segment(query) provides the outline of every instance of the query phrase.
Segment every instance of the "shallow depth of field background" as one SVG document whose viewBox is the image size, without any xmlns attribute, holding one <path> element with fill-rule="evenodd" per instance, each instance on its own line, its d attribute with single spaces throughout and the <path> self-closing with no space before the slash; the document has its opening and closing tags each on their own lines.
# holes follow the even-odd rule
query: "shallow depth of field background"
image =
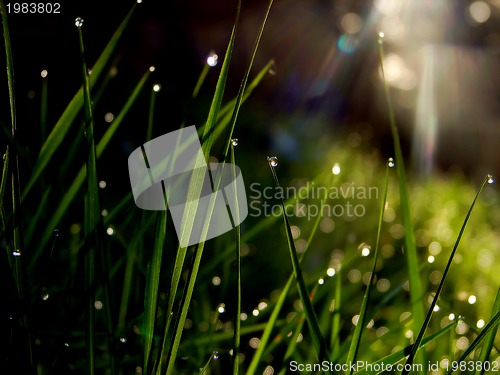
<svg viewBox="0 0 500 375">
<path fill-rule="evenodd" d="M 277 206 L 276 196 L 268 199 L 254 191 L 276 192 L 266 156 L 278 156 L 277 172 L 282 186 L 304 186 L 338 165 L 340 173 L 333 175 L 332 187 L 378 188 L 378 197 L 334 198 L 329 204 L 364 206 L 362 217 L 324 217 L 303 262 L 305 276 L 312 289 L 318 280 L 316 308 L 326 327 L 333 311 L 333 276 L 341 272 L 343 293 L 341 342 L 350 338 L 369 276 L 387 159 L 394 156 L 382 83 L 377 35 L 384 31 L 386 80 L 389 84 L 406 163 L 422 279 L 429 303 L 475 192 L 488 172 L 500 180 L 500 0 L 470 1 L 319 1 L 275 0 L 254 65 L 254 75 L 272 58 L 276 64 L 243 106 L 236 128 L 236 161 L 242 172 L 249 200 L 249 216 L 242 226 L 243 243 L 242 252 L 242 327 L 266 322 L 274 301 L 292 271 L 281 216 L 270 213 L 275 219 L 248 238 L 244 236 L 266 218 L 255 211 L 265 202 Z M 116 71 L 95 107 L 95 137 L 101 137 L 142 75 L 152 65 L 155 71 L 98 163 L 102 208 L 111 211 L 130 190 L 127 167 L 128 154 L 146 141 L 148 105 L 154 83 L 160 85 L 156 100 L 153 137 L 178 129 L 181 123 L 201 125 L 205 120 L 234 18 L 235 1 L 172 1 L 163 7 L 152 1 L 145 0 L 138 8 L 115 54 Z M 103 4 L 62 4 L 60 15 L 10 15 L 17 97 L 21 186 L 27 181 L 45 135 L 40 126 L 41 93 L 44 83 L 47 89 L 47 133 L 81 85 L 80 59 L 74 17 L 83 16 L 87 63 L 91 66 L 132 4 Z M 75 250 L 82 239 L 83 199 L 75 201 L 57 227 L 61 236 L 51 254 L 50 242 L 29 275 L 35 359 L 48 374 L 83 369 L 82 314 L 78 311 L 81 271 Z M 499 283 L 500 213 L 498 183 L 485 187 L 472 215 L 431 324 L 434 331 L 460 316 L 465 319 L 447 339 L 446 349 L 435 343 L 428 348 L 434 361 L 459 355 L 488 320 Z M 219 352 L 218 362 L 210 366 L 212 373 L 227 373 L 232 340 L 216 336 L 232 330 L 235 286 L 232 257 L 220 258 L 233 239 L 230 233 L 207 243 L 178 359 L 188 373 L 204 365 L 213 349 Z M 405 229 L 400 212 L 396 172 L 391 170 L 372 307 L 402 284 L 402 291 L 378 309 L 364 337 L 370 348 L 359 353 L 359 359 L 373 361 L 411 343 L 415 334 L 406 325 L 411 321 L 405 257 L 402 248 Z M 114 355 L 121 373 L 140 373 L 142 354 L 140 332 L 145 272 L 153 239 L 149 237 L 138 255 L 125 326 L 113 333 L 115 346 L 102 352 L 101 362 Z M 43 225 L 86 157 L 74 149 L 83 127 L 74 126 L 49 166 L 43 183 L 31 190 L 24 203 L 23 218 L 27 227 L 47 186 L 51 189 L 47 206 L 25 252 L 45 229 Z M 117 273 L 111 289 L 110 306 L 98 305 L 97 318 L 103 332 L 106 313 L 115 321 L 120 304 L 124 256 L 132 235 L 146 215 L 131 203 L 108 227 L 105 250 Z M 244 1 L 225 96 L 226 100 L 235 97 L 267 3 Z M 296 248 L 301 253 L 314 223 L 306 217 L 291 217 Z M 260 373 L 281 370 L 283 336 L 267 354 Z M 257 331 L 242 336 L 241 361 L 244 370 L 251 359 L 261 333 Z M 209 54 L 216 52 L 220 63 L 211 68 L 196 100 L 191 99 L 192 90 Z M 1 74 L 1 130 L 9 131 L 6 76 Z M 291 319 L 301 308 L 297 293 L 292 292 L 281 319 Z M 170 221 L 166 245 L 168 267 L 178 242 Z M 309 359 L 311 347 L 297 344 L 297 359 Z M 10 305 L 2 308 L 3 321 L 16 312 Z M 220 157 L 222 141 L 214 144 L 214 157 Z M 303 204 L 319 205 L 318 198 L 309 196 Z M 69 154 L 76 163 L 61 168 Z M 491 360 L 499 360 L 495 348 Z M 165 279 L 161 293 L 168 291 Z M 108 373 L 104 363 L 99 371 Z"/>
</svg>

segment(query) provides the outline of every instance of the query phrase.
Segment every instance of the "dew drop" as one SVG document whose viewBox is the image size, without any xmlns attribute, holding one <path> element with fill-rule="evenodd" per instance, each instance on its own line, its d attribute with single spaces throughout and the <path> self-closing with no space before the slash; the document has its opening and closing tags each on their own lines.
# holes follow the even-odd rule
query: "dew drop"
<svg viewBox="0 0 500 375">
<path fill-rule="evenodd" d="M 126 343 L 127 341 L 128 340 L 124 337 L 120 337 L 119 341 L 122 343 Z"/>
<path fill-rule="evenodd" d="M 48 74 L 47 70 L 42 70 L 41 72 L 41 76 L 42 78 L 46 78 Z"/>
<path fill-rule="evenodd" d="M 65 347 L 69 347 L 71 345 L 67 342 L 65 342 L 64 345 Z"/>
<path fill-rule="evenodd" d="M 358 249 L 361 253 L 362 256 L 365 257 L 369 255 L 370 255 L 371 250 L 371 246 L 365 243 L 362 243 L 358 248 Z"/>
<path fill-rule="evenodd" d="M 159 84 L 154 84 L 153 87 L 153 91 L 155 92 L 159 92 L 161 89 L 161 85 Z"/>
<path fill-rule="evenodd" d="M 276 72 L 276 65 L 274 60 L 273 60 L 270 68 L 268 72 L 270 75 L 274 75 L 278 74 Z"/>
<path fill-rule="evenodd" d="M 274 156 L 270 157 L 267 157 L 267 159 L 269 163 L 272 167 L 274 167 L 278 166 L 278 158 Z"/>
<path fill-rule="evenodd" d="M 493 176 L 490 174 L 488 174 L 487 177 L 487 181 L 489 184 L 493 184 L 494 182 Z"/>
<path fill-rule="evenodd" d="M 13 251 L 12 255 L 16 257 L 21 256 L 21 252 L 18 248 L 17 250 Z"/>
<path fill-rule="evenodd" d="M 332 172 L 335 176 L 336 175 L 340 174 L 341 170 L 340 165 L 337 163 L 336 162 L 332 168 Z"/>
<path fill-rule="evenodd" d="M 382 31 L 378 33 L 378 42 L 379 44 L 383 44 L 383 39 L 385 35 L 384 32 L 382 32 Z"/>
<path fill-rule="evenodd" d="M 217 65 L 218 61 L 218 55 L 213 51 L 212 50 L 206 60 L 207 64 L 211 67 L 213 67 Z"/>
<path fill-rule="evenodd" d="M 43 287 L 41 293 L 41 295 L 40 296 L 43 301 L 47 301 L 50 297 L 50 296 L 49 292 L 47 288 Z"/>
<path fill-rule="evenodd" d="M 213 355 L 213 359 L 216 360 L 218 360 L 219 359 L 219 355 L 218 351 L 214 351 Z"/>
<path fill-rule="evenodd" d="M 154 72 L 155 70 L 155 66 L 150 66 L 149 69 L 150 72 Z"/>
<path fill-rule="evenodd" d="M 78 16 L 75 20 L 75 26 L 79 28 L 81 28 L 83 24 L 84 21 L 83 18 L 79 17 Z"/>
<path fill-rule="evenodd" d="M 237 138 L 233 138 L 232 140 L 231 138 L 231 143 L 233 147 L 236 147 L 237 146 L 239 141 L 238 140 Z"/>
<path fill-rule="evenodd" d="M 392 157 L 388 159 L 388 166 L 391 168 L 393 168 L 395 165 L 394 159 Z"/>
<path fill-rule="evenodd" d="M 54 237 L 59 237 L 60 235 L 60 230 L 58 229 L 54 229 L 53 233 Z"/>
</svg>

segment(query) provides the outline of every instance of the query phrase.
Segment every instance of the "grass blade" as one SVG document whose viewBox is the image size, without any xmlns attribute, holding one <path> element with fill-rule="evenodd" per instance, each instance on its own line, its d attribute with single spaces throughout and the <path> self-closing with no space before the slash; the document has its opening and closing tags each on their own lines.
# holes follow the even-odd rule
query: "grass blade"
<svg viewBox="0 0 500 375">
<path fill-rule="evenodd" d="M 351 368 L 350 373 L 352 375 L 353 369 L 348 365 L 356 362 L 356 359 L 360 344 L 362 332 L 365 326 L 367 309 L 370 298 L 373 283 L 375 279 L 375 275 L 378 258 L 379 249 L 381 232 L 385 207 L 385 203 L 387 199 L 388 181 L 390 163 L 386 168 L 386 172 L 383 198 L 381 204 L 379 218 L 375 250 L 372 270 L 362 303 L 358 320 L 348 354 L 346 364 Z"/>
<path fill-rule="evenodd" d="M 285 302 L 292 285 L 295 278 L 293 272 L 292 272 L 275 305 L 259 341 L 259 344 L 250 364 L 247 371 L 247 375 L 252 375 L 257 371 L 257 366 L 261 363 L 263 355 L 269 341 L 272 331 L 275 327 L 278 320 L 278 317 Z M 318 215 L 317 217 L 310 235 L 307 241 L 306 251 L 300 257 L 299 261 L 301 263 L 310 245 L 313 238 L 317 231 L 321 219 L 321 215 Z M 322 207 L 327 197 L 325 197 L 321 204 Z"/>
<path fill-rule="evenodd" d="M 285 228 L 292 265 L 300 297 L 304 310 L 310 333 L 312 337 L 314 347 L 319 361 L 328 360 L 329 356 L 327 348 L 319 327 L 318 319 L 314 310 L 305 281 L 303 277 L 298 256 L 295 247 L 283 199 L 281 196 L 280 203 L 283 210 L 283 216 Z M 273 158 L 268 158 L 269 164 L 277 187 L 279 187 L 279 181 L 275 169 L 275 162 Z"/>
<path fill-rule="evenodd" d="M 491 176 L 489 174 L 484 180 L 479 188 L 473 201 L 467 213 L 461 228 L 454 246 L 451 253 L 439 284 L 424 321 L 407 360 L 408 368 L 410 368 L 415 358 L 421 342 L 432 316 L 433 312 L 447 276 L 456 252 L 466 227 L 473 209 L 480 194 L 486 183 L 491 180 Z M 402 374 L 407 374 L 410 372 L 405 370 Z"/>
<path fill-rule="evenodd" d="M 144 340 L 144 371 L 147 375 L 152 365 L 152 351 L 157 309 L 158 294 L 164 243 L 166 232 L 167 211 L 159 212 L 160 216 L 157 224 L 155 236 L 155 243 L 152 258 L 148 265 L 145 297 L 143 334 Z"/>
<path fill-rule="evenodd" d="M 86 338 L 87 366 L 89 374 L 93 375 L 95 371 L 95 312 L 94 305 L 96 293 L 95 278 L 95 252 L 98 245 L 98 240 L 97 227 L 100 221 L 99 198 L 96 159 L 96 152 L 93 133 L 94 123 L 91 95 L 91 86 L 85 58 L 83 38 L 81 27 L 83 22 L 82 18 L 77 18 L 75 24 L 77 27 L 80 51 L 82 62 L 81 62 L 84 98 L 85 122 L 84 130 L 87 143 L 86 145 L 87 159 L 86 163 L 87 187 L 87 191 L 85 197 L 85 210 L 84 231 L 85 237 L 88 247 L 85 257 L 85 265 L 87 304 L 86 316 L 87 326 L 85 338 Z"/>
<path fill-rule="evenodd" d="M 383 34 L 379 34 L 379 46 L 382 76 L 389 117 L 390 126 L 393 139 L 396 165 L 399 185 L 400 201 L 402 211 L 405 230 L 404 240 L 409 278 L 411 307 L 414 319 L 414 331 L 419 330 L 424 321 L 423 289 L 418 267 L 418 261 L 414 230 L 412 222 L 410 202 L 404 164 L 404 160 L 394 113 L 389 91 L 389 86 L 386 79 L 383 65 L 384 61 Z M 422 357 L 420 362 L 425 364 L 425 358 Z"/>
<path fill-rule="evenodd" d="M 241 313 L 241 302 L 242 298 L 241 293 L 241 226 L 238 224 L 235 228 L 235 244 L 236 266 L 236 308 L 234 326 L 233 351 L 232 362 L 233 360 L 233 375 L 239 375 L 239 362 L 241 326 L 241 321 L 240 317 Z M 235 147 L 238 141 L 233 141 L 231 144 L 231 158 L 233 181 L 235 181 L 237 177 L 234 147 Z M 235 200 L 234 204 L 235 210 L 235 215 L 234 222 L 239 224 L 240 220 L 239 213 L 237 184 L 234 184 L 234 194 Z"/>
</svg>

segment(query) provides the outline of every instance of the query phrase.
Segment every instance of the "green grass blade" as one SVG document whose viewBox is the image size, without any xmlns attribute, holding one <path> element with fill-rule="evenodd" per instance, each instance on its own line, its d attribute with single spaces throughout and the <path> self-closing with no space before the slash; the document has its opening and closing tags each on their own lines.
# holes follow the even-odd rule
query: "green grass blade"
<svg viewBox="0 0 500 375">
<path fill-rule="evenodd" d="M 87 322 L 86 337 L 87 368 L 89 374 L 93 375 L 95 371 L 95 312 L 94 305 L 96 293 L 95 288 L 95 253 L 98 242 L 97 227 L 100 220 L 99 199 L 96 159 L 96 152 L 93 133 L 94 123 L 91 95 L 91 86 L 85 58 L 83 37 L 81 27 L 82 25 L 77 17 L 76 24 L 78 33 L 80 52 L 82 60 L 81 66 L 82 70 L 83 90 L 85 117 L 85 125 L 84 130 L 87 143 L 86 147 L 87 157 L 86 165 L 87 185 L 87 191 L 85 197 L 85 209 L 84 232 L 88 247 L 85 257 L 85 264 L 87 303 L 86 317 Z"/>
<path fill-rule="evenodd" d="M 233 363 L 233 375 L 239 375 L 239 357 L 240 349 L 241 321 L 240 317 L 241 313 L 241 303 L 242 299 L 241 290 L 241 226 L 237 225 L 235 228 L 235 244 L 236 266 L 236 308 L 234 326 L 233 353 L 232 359 Z M 234 192 L 235 200 L 234 204 L 235 210 L 235 214 L 234 223 L 240 223 L 238 200 L 237 198 L 239 195 L 237 189 L 237 184 L 234 184 Z M 231 159 L 233 178 L 235 182 L 237 177 L 236 168 L 235 154 L 234 150 L 235 144 L 231 141 Z"/>
<path fill-rule="evenodd" d="M 83 88 L 80 88 L 66 108 L 47 138 L 43 146 L 33 169 L 32 175 L 26 185 L 22 194 L 22 200 L 26 196 L 47 166 L 53 155 L 62 142 L 78 114 L 82 110 L 83 102 Z M 95 84 L 109 61 L 128 23 L 136 7 L 135 3 L 132 8 L 117 29 L 92 68 L 92 74 L 90 77 L 90 82 L 91 86 Z"/>
<path fill-rule="evenodd" d="M 408 354 L 411 349 L 411 345 L 401 350 L 398 351 L 380 359 L 372 363 L 372 367 L 383 365 L 386 369 L 390 366 L 392 366 L 404 359 Z M 431 342 L 437 339 L 456 326 L 456 321 L 442 328 L 437 332 L 429 336 L 422 340 L 422 347 L 424 347 Z M 365 368 L 361 370 L 356 372 L 355 371 L 355 375 L 362 375 L 367 374 L 372 375 L 380 373 L 382 372 L 369 371 Z M 421 364 L 424 366 L 426 364 Z"/>
<path fill-rule="evenodd" d="M 34 265 L 51 237 L 52 233 L 68 210 L 69 206 L 73 202 L 85 180 L 86 174 L 85 167 L 82 166 L 74 180 L 60 201 L 59 205 L 48 222 L 47 226 L 47 230 L 43 233 L 30 261 L 30 268 Z M 107 130 L 96 146 L 97 157 L 99 158 L 105 150 L 120 125 L 137 98 L 149 76 L 151 72 L 147 71 L 143 76 L 135 88 L 122 109 Z"/>
<path fill-rule="evenodd" d="M 290 255 L 293 269 L 300 297 L 304 310 L 309 329 L 313 342 L 314 347 L 319 361 L 328 360 L 329 356 L 327 348 L 319 327 L 318 319 L 314 310 L 305 281 L 303 277 L 298 256 L 295 247 L 284 203 L 283 198 L 280 198 L 280 203 L 283 210 L 283 217 Z M 269 164 L 277 187 L 280 187 L 279 182 L 273 163 L 269 159 Z"/>
<path fill-rule="evenodd" d="M 247 370 L 247 375 L 253 375 L 257 370 L 257 366 L 261 363 L 263 355 L 269 341 L 272 332 L 276 325 L 278 318 L 295 278 L 294 274 L 292 272 L 275 305 L 267 323 L 266 324 L 264 331 L 259 341 L 259 345 Z M 306 251 L 300 257 L 299 261 L 301 263 L 317 231 L 321 219 L 321 215 L 318 215 L 316 219 L 310 235 L 307 241 Z M 323 207 L 323 205 L 326 199 L 321 202 Z"/>
<path fill-rule="evenodd" d="M 155 243 L 152 258 L 148 265 L 146 288 L 145 297 L 143 333 L 144 341 L 144 373 L 151 373 L 150 369 L 152 365 L 152 352 L 157 310 L 159 284 L 161 268 L 166 231 L 167 211 L 159 212 L 159 218 L 155 234 Z"/>
<path fill-rule="evenodd" d="M 223 161 L 225 161 L 227 157 L 229 150 L 230 145 L 237 119 L 244 95 L 247 83 L 253 64 L 260 42 L 273 2 L 273 0 L 270 0 L 263 20 L 256 39 L 253 49 L 249 64 L 246 70 L 237 96 L 235 105 L 233 110 L 225 144 L 225 149 L 223 155 Z"/>
<path fill-rule="evenodd" d="M 384 89 L 387 104 L 390 126 L 393 139 L 396 165 L 399 185 L 400 201 L 402 211 L 405 230 L 404 242 L 409 276 L 411 306 L 414 320 L 413 326 L 415 331 L 419 330 L 424 321 L 424 309 L 423 300 L 424 294 L 422 284 L 419 273 L 417 251 L 414 232 L 414 228 L 412 223 L 410 202 L 408 190 L 408 186 L 405 173 L 405 166 L 393 107 L 389 91 L 389 86 L 385 78 L 385 74 L 383 65 L 384 59 L 384 51 L 382 37 L 379 41 L 380 58 Z M 421 358 L 421 363 L 425 363 L 425 358 Z"/>
<path fill-rule="evenodd" d="M 373 264 L 372 270 L 369 282 L 367 286 L 360 311 L 358 322 L 355 328 L 354 334 L 351 343 L 346 362 L 348 366 L 352 363 L 355 363 L 360 344 L 362 332 L 365 327 L 367 310 L 375 275 L 378 258 L 382 224 L 383 224 L 383 218 L 385 207 L 385 203 L 387 199 L 389 168 L 389 164 L 386 168 L 386 174 L 384 188 L 383 198 L 381 202 L 376 241 Z M 351 367 L 350 375 L 354 371 Z"/>
<path fill-rule="evenodd" d="M 496 335 L 498 326 L 497 328 L 492 329 L 485 338 L 485 342 L 481 350 L 480 361 L 483 363 L 487 362 L 491 353 L 492 348 L 493 348 Z M 500 287 L 498 288 L 496 297 L 492 313 L 492 317 L 493 316 L 500 311 Z M 485 373 L 485 365 L 480 372 L 481 375 Z"/>
<path fill-rule="evenodd" d="M 493 332 L 497 327 L 500 322 L 500 311 L 498 311 L 492 318 L 488 323 L 482 330 L 480 333 L 471 344 L 464 352 L 456 362 L 459 367 L 461 362 L 465 361 L 465 360 L 469 355 L 480 343 L 486 337 L 488 333 Z M 451 370 L 447 374 L 451 374 L 455 371 Z"/>
<path fill-rule="evenodd" d="M 479 188 L 473 201 L 467 213 L 461 228 L 454 246 L 450 255 L 442 277 L 436 291 L 424 321 L 417 337 L 414 343 L 410 354 L 407 360 L 408 368 L 410 368 L 415 358 L 420 345 L 433 313 L 447 276 L 455 255 L 468 222 L 471 214 L 478 198 L 485 185 L 491 178 L 488 174 Z M 408 371 L 404 371 L 403 374 L 408 374 Z"/>
<path fill-rule="evenodd" d="M 342 306 L 342 281 L 341 270 L 336 274 L 335 295 L 335 301 L 333 319 L 331 336 L 330 343 L 331 341 L 332 359 L 334 360 L 339 357 L 340 349 L 340 338 L 341 320 L 340 313 Z"/>
</svg>

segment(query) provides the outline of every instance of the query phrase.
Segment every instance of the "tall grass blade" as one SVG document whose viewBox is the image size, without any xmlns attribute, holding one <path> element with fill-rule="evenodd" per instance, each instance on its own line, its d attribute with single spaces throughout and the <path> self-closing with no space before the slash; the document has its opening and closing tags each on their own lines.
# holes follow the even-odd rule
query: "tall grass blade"
<svg viewBox="0 0 500 375">
<path fill-rule="evenodd" d="M 78 114 L 82 110 L 83 104 L 83 88 L 80 88 L 66 108 L 61 116 L 48 136 L 43 146 L 33 169 L 32 175 L 26 185 L 22 194 L 22 199 L 24 199 L 47 166 L 53 155 L 62 142 Z M 136 7 L 135 2 L 132 8 L 117 29 L 92 68 L 92 74 L 90 77 L 90 82 L 91 86 L 95 84 L 109 61 L 121 38 L 125 30 Z"/>
<path fill-rule="evenodd" d="M 411 306 L 414 321 L 413 323 L 414 331 L 419 330 L 424 321 L 424 309 L 423 300 L 424 294 L 422 284 L 419 273 L 417 251 L 414 232 L 414 228 L 412 223 L 410 202 L 408 190 L 408 186 L 405 173 L 405 166 L 396 121 L 389 90 L 389 86 L 385 77 L 384 65 L 384 49 L 382 36 L 379 37 L 379 44 L 380 58 L 384 89 L 388 110 L 390 126 L 393 140 L 399 186 L 400 202 L 402 210 L 405 233 L 404 240 L 407 264 L 409 276 Z M 421 363 L 426 363 L 422 353 Z"/>
<path fill-rule="evenodd" d="M 500 323 L 500 311 L 498 311 L 492 318 L 470 345 L 464 352 L 456 362 L 459 370 L 460 363 L 464 361 L 469 355 L 481 342 L 487 335 L 489 333 L 493 332 L 497 327 Z M 453 369 L 448 372 L 448 374 L 452 374 L 454 372 Z"/>
<path fill-rule="evenodd" d="M 91 86 L 85 58 L 83 37 L 81 28 L 83 20 L 77 18 L 75 22 L 78 33 L 80 51 L 82 62 L 81 62 L 83 86 L 85 117 L 85 123 L 84 130 L 87 143 L 86 145 L 87 159 L 86 163 L 87 187 L 87 191 L 85 197 L 85 209 L 84 232 L 88 248 L 85 257 L 85 268 L 87 300 L 86 320 L 87 324 L 86 335 L 87 369 L 89 374 L 93 375 L 95 372 L 95 313 L 94 305 L 95 299 L 95 252 L 98 245 L 98 240 L 97 227 L 100 220 L 99 199 L 96 159 L 96 152 L 93 133 L 94 123 L 91 95 Z"/>
<path fill-rule="evenodd" d="M 355 363 L 360 344 L 362 332 L 365 327 L 367 310 L 372 288 L 375 278 L 375 274 L 377 265 L 380 241 L 381 231 L 385 207 L 385 203 L 387 199 L 389 168 L 389 164 L 386 168 L 386 173 L 383 198 L 381 204 L 378 225 L 372 272 L 371 273 L 369 282 L 367 286 L 360 311 L 358 320 L 351 343 L 346 362 L 350 369 L 350 374 L 353 374 L 353 368 L 348 365 L 352 363 Z"/>
<path fill-rule="evenodd" d="M 417 337 L 412 347 L 412 349 L 406 363 L 409 365 L 409 369 L 414 360 L 420 344 L 427 328 L 441 292 L 445 281 L 462 237 L 468 222 L 473 209 L 479 196 L 485 185 L 491 178 L 488 174 L 479 188 L 473 201 L 467 213 L 461 228 L 454 246 L 450 255 L 442 277 L 436 291 L 424 321 Z M 405 370 L 402 374 L 407 374 L 410 372 Z"/>
<path fill-rule="evenodd" d="M 235 228 L 235 244 L 236 266 L 236 308 L 234 326 L 233 353 L 232 359 L 233 363 L 233 375 L 239 375 L 239 362 L 241 326 L 241 321 L 240 317 L 241 313 L 241 304 L 242 300 L 241 289 L 241 226 L 238 224 Z M 235 156 L 234 148 L 235 146 L 234 142 L 231 142 L 231 164 L 233 180 L 234 182 L 237 178 Z M 234 204 L 235 210 L 235 215 L 234 222 L 239 224 L 240 220 L 239 213 L 237 184 L 234 184 L 234 192 L 235 200 Z"/>
<path fill-rule="evenodd" d="M 262 357 L 269 341 L 272 331 L 275 327 L 280 313 L 295 279 L 293 271 L 287 282 L 282 290 L 265 327 L 264 331 L 260 338 L 258 347 L 247 370 L 247 375 L 253 375 L 257 371 L 257 367 L 262 361 Z M 318 229 L 321 219 L 321 215 L 318 215 L 313 226 L 311 233 L 307 241 L 306 250 L 300 257 L 299 261 L 301 263 Z M 326 200 L 326 195 L 321 203 L 322 208 Z"/>
<path fill-rule="evenodd" d="M 144 373 L 148 374 L 151 373 L 150 369 L 152 365 L 152 351 L 157 311 L 158 295 L 161 267 L 166 230 L 167 212 L 164 211 L 159 213 L 158 221 L 155 233 L 155 243 L 152 258 L 148 265 L 146 287 L 145 297 L 143 333 L 144 341 Z"/>
<path fill-rule="evenodd" d="M 283 216 L 289 251 L 299 294 L 301 300 L 311 336 L 318 360 L 321 362 L 329 359 L 328 351 L 323 337 L 320 330 L 318 320 L 309 296 L 310 295 L 303 277 L 298 256 L 295 247 L 289 221 L 287 216 L 283 198 L 280 198 L 280 203 L 283 210 Z M 279 181 L 272 161 L 270 157 L 269 164 L 277 187 L 280 187 Z"/>
<path fill-rule="evenodd" d="M 484 363 L 488 362 L 491 351 L 493 347 L 498 327 L 496 327 L 490 331 L 485 338 L 485 342 L 481 350 L 480 361 Z M 499 286 L 494 304 L 492 312 L 492 316 L 493 316 L 500 311 L 500 288 Z M 476 374 L 484 374 L 487 366 L 483 366 L 482 370 Z"/>
</svg>

